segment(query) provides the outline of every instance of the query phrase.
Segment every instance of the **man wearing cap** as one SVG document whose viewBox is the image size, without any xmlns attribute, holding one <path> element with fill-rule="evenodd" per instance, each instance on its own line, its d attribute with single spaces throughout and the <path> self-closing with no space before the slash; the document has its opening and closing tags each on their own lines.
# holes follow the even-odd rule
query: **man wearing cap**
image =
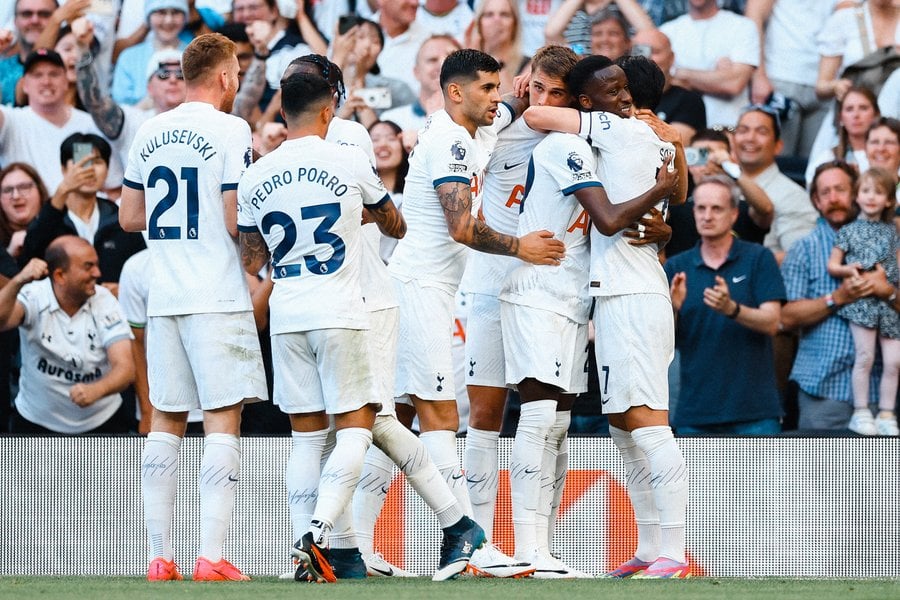
<svg viewBox="0 0 900 600">
<path fill-rule="evenodd" d="M 176 107 L 184 101 L 186 90 L 181 65 L 181 51 L 173 49 L 166 49 L 153 53 L 146 67 L 146 94 L 152 105 L 146 109 L 116 102 L 102 82 L 85 39 L 77 38 L 81 56 L 76 65 L 78 94 L 97 127 L 110 141 L 110 145 L 123 164 L 127 163 L 128 150 L 140 125 L 151 117 Z"/>
<path fill-rule="evenodd" d="M 188 12 L 188 0 L 144 0 L 144 11 L 150 30 L 144 41 L 123 51 L 117 60 L 113 75 L 112 98 L 119 104 L 136 104 L 144 98 L 147 91 L 147 70 L 154 53 L 164 50 L 183 51 L 191 39 L 190 34 L 183 32 Z"/>
<path fill-rule="evenodd" d="M 770 229 L 763 244 L 772 251 L 780 264 L 786 252 L 794 242 L 803 237 L 815 227 L 817 215 L 804 190 L 780 171 L 774 158 L 782 149 L 780 117 L 766 106 L 754 105 L 744 109 L 738 121 L 734 136 L 734 151 L 741 170 L 766 192 L 774 206 L 774 215 Z M 740 173 L 729 174 L 739 178 Z"/>
<path fill-rule="evenodd" d="M 55 191 L 62 179 L 57 150 L 65 138 L 75 132 L 100 133 L 89 114 L 66 103 L 68 84 L 64 62 L 57 52 L 46 49 L 39 49 L 29 54 L 24 64 L 23 88 L 29 99 L 29 106 L 13 108 L 0 104 L 0 164 L 7 164 L 15 160 L 27 162 L 36 168 L 50 192 Z"/>
</svg>

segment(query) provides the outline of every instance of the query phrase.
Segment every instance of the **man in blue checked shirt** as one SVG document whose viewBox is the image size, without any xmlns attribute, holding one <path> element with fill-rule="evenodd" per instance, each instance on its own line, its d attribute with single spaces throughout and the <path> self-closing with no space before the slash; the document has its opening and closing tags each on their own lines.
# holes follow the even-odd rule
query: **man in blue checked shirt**
<svg viewBox="0 0 900 600">
<path fill-rule="evenodd" d="M 847 321 L 836 314 L 838 307 L 868 296 L 876 296 L 890 303 L 896 310 L 900 309 L 897 289 L 888 281 L 880 265 L 873 271 L 839 281 L 827 274 L 826 266 L 833 247 L 837 230 L 853 218 L 852 207 L 856 176 L 854 168 L 841 160 L 821 164 L 816 170 L 811 184 L 811 199 L 820 215 L 814 230 L 790 248 L 781 267 L 788 300 L 782 309 L 782 325 L 785 330 L 799 329 L 799 347 L 790 378 L 799 385 L 799 429 L 840 430 L 846 429 L 852 413 L 851 374 L 855 357 L 853 342 Z"/>
</svg>

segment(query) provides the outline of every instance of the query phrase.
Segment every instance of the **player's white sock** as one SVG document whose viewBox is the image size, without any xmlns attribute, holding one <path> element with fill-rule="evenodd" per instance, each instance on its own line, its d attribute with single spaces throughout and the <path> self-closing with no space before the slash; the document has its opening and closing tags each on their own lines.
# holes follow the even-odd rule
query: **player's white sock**
<svg viewBox="0 0 900 600">
<path fill-rule="evenodd" d="M 226 535 L 231 523 L 235 498 L 240 472 L 240 441 L 237 435 L 223 433 L 211 433 L 206 435 L 204 442 L 204 450 L 200 468 L 199 481 L 200 509 L 200 555 L 214 563 L 221 560 Z"/>
<path fill-rule="evenodd" d="M 336 431 L 336 445 L 324 466 L 320 477 L 318 499 L 313 517 L 313 525 L 317 521 L 332 526 L 349 504 L 358 482 L 367 451 L 371 443 L 373 433 L 367 428 L 349 427 Z M 327 544 L 327 531 L 315 536 L 317 543 Z"/>
<path fill-rule="evenodd" d="M 373 428 L 373 443 L 379 444 L 388 454 L 391 460 L 401 468 L 411 486 L 423 499 L 436 515 L 442 529 L 459 521 L 464 515 L 463 509 L 441 475 L 430 456 L 424 443 L 396 419 L 391 417 L 378 417 Z"/>
<path fill-rule="evenodd" d="M 309 527 L 318 497 L 318 489 L 321 470 L 321 462 L 319 458 L 324 450 L 329 429 L 308 432 L 300 432 L 292 431 L 292 449 L 285 470 L 285 480 L 287 491 L 289 512 L 294 540 L 299 540 Z"/>
<path fill-rule="evenodd" d="M 639 559 L 649 563 L 659 557 L 660 537 L 660 529 L 659 514 L 651 487 L 651 467 L 646 456 L 630 433 L 610 425 L 609 429 L 612 440 L 618 449 L 625 465 L 626 477 L 626 488 L 634 510 L 638 533 L 638 541 L 635 556 Z"/>
<path fill-rule="evenodd" d="M 512 448 L 509 468 L 516 557 L 530 557 L 538 547 L 538 541 L 535 523 L 541 488 L 541 473 L 547 437 L 555 419 L 556 400 L 540 400 L 522 404 L 519 421 Z"/>
<path fill-rule="evenodd" d="M 482 527 L 488 540 L 492 539 L 499 478 L 498 455 L 498 446 L 499 432 L 478 429 L 469 427 L 467 431 L 464 458 L 466 478 L 471 502 L 474 520 Z"/>
<path fill-rule="evenodd" d="M 568 430 L 571 418 L 571 411 L 557 411 L 554 423 L 549 432 L 542 464 L 542 481 L 541 496 L 537 511 L 536 528 L 539 549 L 550 550 L 568 469 Z"/>
<path fill-rule="evenodd" d="M 388 489 L 393 478 L 393 461 L 378 447 L 378 438 L 375 431 L 379 421 L 379 417 L 373 430 L 373 443 L 367 452 L 359 482 L 354 492 L 351 507 L 353 519 L 353 525 L 360 551 L 364 556 L 374 553 L 374 530 L 376 522 L 384 504 Z"/>
<path fill-rule="evenodd" d="M 142 455 L 141 478 L 145 525 L 148 533 L 149 553 L 150 560 L 159 557 L 169 561 L 173 560 L 172 525 L 179 470 L 179 451 L 182 438 L 172 434 L 161 432 L 149 432 Z"/>
<path fill-rule="evenodd" d="M 436 430 L 421 433 L 419 438 L 426 447 L 431 458 L 467 516 L 473 514 L 469 498 L 465 474 L 461 467 L 456 449 L 456 432 L 444 430 Z"/>
<path fill-rule="evenodd" d="M 659 555 L 680 562 L 686 562 L 685 553 L 685 527 L 688 492 L 688 477 L 685 462 L 670 427 L 666 426 L 641 427 L 631 432 L 633 439 L 646 456 L 650 466 L 650 484 L 658 511 L 660 524 L 661 540 Z"/>
<path fill-rule="evenodd" d="M 328 544 L 330 548 L 337 549 L 349 549 L 358 547 L 355 534 L 353 529 L 352 508 L 350 504 L 348 505 L 335 521 L 333 529 L 328 537 Z"/>
</svg>

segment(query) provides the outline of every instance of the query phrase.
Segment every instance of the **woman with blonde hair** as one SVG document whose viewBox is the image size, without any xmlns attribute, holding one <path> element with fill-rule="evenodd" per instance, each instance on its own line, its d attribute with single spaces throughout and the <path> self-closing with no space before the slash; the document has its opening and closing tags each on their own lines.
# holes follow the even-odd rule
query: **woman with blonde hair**
<svg viewBox="0 0 900 600">
<path fill-rule="evenodd" d="M 479 0 L 472 22 L 465 33 L 465 47 L 480 50 L 492 56 L 501 64 L 500 79 L 500 92 L 505 93 L 513 90 L 513 79 L 522 72 L 530 63 L 530 57 L 523 55 L 521 38 L 522 28 L 520 15 L 517 3 L 510 0 Z"/>
</svg>

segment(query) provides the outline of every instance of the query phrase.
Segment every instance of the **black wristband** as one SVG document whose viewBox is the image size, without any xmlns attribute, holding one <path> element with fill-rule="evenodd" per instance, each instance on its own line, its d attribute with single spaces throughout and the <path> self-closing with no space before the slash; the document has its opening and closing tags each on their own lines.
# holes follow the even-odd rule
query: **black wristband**
<svg viewBox="0 0 900 600">
<path fill-rule="evenodd" d="M 735 309 L 730 314 L 726 315 L 728 318 L 733 320 L 737 318 L 741 310 L 741 304 L 736 302 L 735 303 Z"/>
</svg>

